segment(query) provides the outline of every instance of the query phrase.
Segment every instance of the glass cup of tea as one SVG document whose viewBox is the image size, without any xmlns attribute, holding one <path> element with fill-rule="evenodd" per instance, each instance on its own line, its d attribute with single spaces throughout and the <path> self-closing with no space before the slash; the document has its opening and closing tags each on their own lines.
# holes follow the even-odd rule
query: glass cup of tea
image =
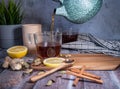
<svg viewBox="0 0 120 89">
<path fill-rule="evenodd" d="M 67 28 L 67 30 L 62 30 L 62 28 L 57 28 L 56 31 L 58 32 L 62 32 L 62 44 L 72 42 L 77 41 L 78 37 L 78 30 L 76 29 L 71 28 Z"/>
<path fill-rule="evenodd" d="M 73 31 L 71 28 L 70 30 L 64 31 L 62 33 L 62 43 L 66 43 L 70 42 L 77 41 L 78 36 L 78 32 L 77 31 Z"/>
<path fill-rule="evenodd" d="M 51 57 L 54 57 L 59 56 L 61 48 L 62 40 L 62 33 L 58 32 L 45 31 L 41 33 L 36 33 L 34 34 L 34 38 L 37 50 L 37 53 L 38 57 L 42 58 L 43 59 Z"/>
</svg>

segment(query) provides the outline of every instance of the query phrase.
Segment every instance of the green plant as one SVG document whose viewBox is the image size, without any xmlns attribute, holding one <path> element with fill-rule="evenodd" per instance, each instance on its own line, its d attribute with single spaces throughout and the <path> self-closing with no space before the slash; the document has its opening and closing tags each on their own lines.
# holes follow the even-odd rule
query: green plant
<svg viewBox="0 0 120 89">
<path fill-rule="evenodd" d="M 16 0 L 18 1 L 20 1 L 16 3 L 14 0 L 8 0 L 8 4 L 6 4 L 4 0 L 2 0 L 0 3 L 0 25 L 9 25 L 16 24 L 20 24 L 23 18 L 23 12 L 19 11 L 21 10 L 21 0 Z"/>
</svg>

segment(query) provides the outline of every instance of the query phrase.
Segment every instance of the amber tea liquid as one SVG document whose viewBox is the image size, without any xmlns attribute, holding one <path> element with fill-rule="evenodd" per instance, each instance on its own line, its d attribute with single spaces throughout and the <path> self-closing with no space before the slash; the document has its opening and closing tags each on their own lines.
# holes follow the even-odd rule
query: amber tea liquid
<svg viewBox="0 0 120 89">
<path fill-rule="evenodd" d="M 58 37 L 60 37 L 60 34 L 58 34 L 58 36 L 55 36 L 54 31 L 54 25 L 55 13 L 55 9 L 52 15 L 52 17 L 51 21 L 52 19 L 50 29 L 50 33 L 48 37 L 46 36 L 48 39 L 47 40 L 37 44 L 36 47 L 37 45 L 37 52 L 38 56 L 44 59 L 44 58 L 53 57 L 59 56 L 61 47 L 60 39 L 61 40 L 62 38 L 61 36 L 61 39 Z M 49 39 L 50 39 L 50 41 L 46 41 Z M 53 42 L 54 39 L 55 42 Z M 56 39 L 57 38 L 59 38 L 59 39 Z"/>
<path fill-rule="evenodd" d="M 65 43 L 72 42 L 77 40 L 78 34 L 70 34 L 70 35 L 66 33 L 63 33 L 62 36 L 62 43 Z"/>
<path fill-rule="evenodd" d="M 44 58 L 52 57 L 59 56 L 61 47 L 60 43 L 54 42 L 44 42 L 37 44 L 37 52 L 39 57 Z"/>
</svg>

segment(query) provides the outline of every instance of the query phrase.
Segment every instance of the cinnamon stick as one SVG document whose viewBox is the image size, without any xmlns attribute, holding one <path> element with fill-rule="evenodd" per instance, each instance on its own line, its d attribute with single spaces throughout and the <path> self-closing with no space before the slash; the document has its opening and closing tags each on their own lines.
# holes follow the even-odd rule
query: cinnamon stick
<svg viewBox="0 0 120 89">
<path fill-rule="evenodd" d="M 67 74 L 69 74 L 79 77 L 85 78 L 96 82 L 102 84 L 104 82 L 102 80 L 91 77 L 80 74 L 74 73 L 76 72 L 67 71 Z"/>
<path fill-rule="evenodd" d="M 98 79 L 101 79 L 101 77 L 87 72 L 84 72 L 83 75 L 87 76 Z"/>
<path fill-rule="evenodd" d="M 93 77 L 91 78 L 101 79 L 101 77 L 90 73 L 84 71 L 82 74 L 86 76 Z M 71 72 L 79 73 L 81 71 L 79 69 L 75 68 L 70 68 L 67 70 L 73 71 Z"/>
<path fill-rule="evenodd" d="M 78 76 L 74 81 L 73 84 L 73 86 L 76 86 L 78 83 L 80 79 Z M 81 74 L 82 75 L 85 69 L 85 66 L 83 66 L 81 70 L 81 72 L 80 70 L 78 74 Z"/>
</svg>

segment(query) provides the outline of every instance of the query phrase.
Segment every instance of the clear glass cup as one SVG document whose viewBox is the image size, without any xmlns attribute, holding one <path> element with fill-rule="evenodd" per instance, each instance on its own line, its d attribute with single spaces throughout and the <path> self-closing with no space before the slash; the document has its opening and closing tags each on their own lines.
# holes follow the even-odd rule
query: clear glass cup
<svg viewBox="0 0 120 89">
<path fill-rule="evenodd" d="M 42 59 L 46 58 L 59 56 L 61 48 L 62 40 L 62 33 L 58 32 L 45 31 L 41 33 L 36 33 L 34 34 L 34 38 L 37 50 L 37 53 L 38 57 L 42 58 Z"/>
<path fill-rule="evenodd" d="M 64 30 L 61 28 L 57 28 L 56 31 L 58 32 L 62 32 L 62 44 L 70 42 L 77 41 L 78 37 L 78 30 L 76 29 L 70 28 L 66 28 L 66 30 Z"/>
<path fill-rule="evenodd" d="M 77 41 L 78 36 L 78 32 L 73 30 L 72 28 L 71 28 L 67 30 L 62 32 L 62 43 L 66 43 L 70 42 Z"/>
</svg>

